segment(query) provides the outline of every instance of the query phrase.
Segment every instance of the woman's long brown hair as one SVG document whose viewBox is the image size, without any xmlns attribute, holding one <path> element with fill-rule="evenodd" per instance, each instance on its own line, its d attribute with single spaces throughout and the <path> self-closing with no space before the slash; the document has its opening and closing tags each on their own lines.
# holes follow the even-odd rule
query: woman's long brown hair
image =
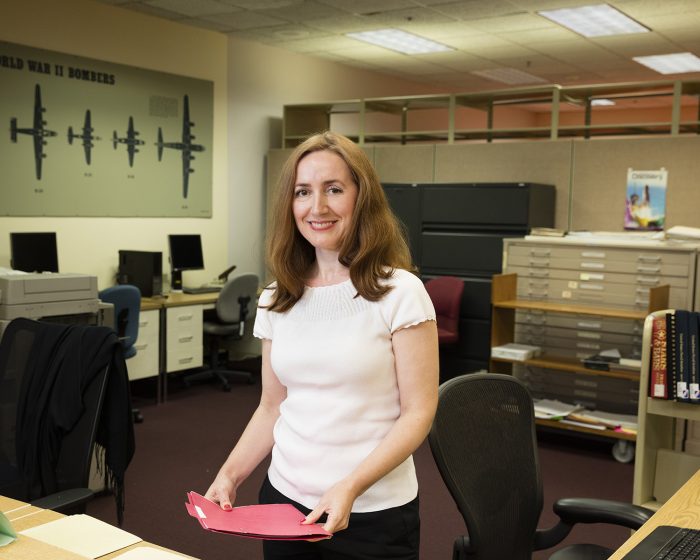
<svg viewBox="0 0 700 560">
<path fill-rule="evenodd" d="M 329 151 L 340 156 L 347 165 L 358 189 L 358 195 L 347 235 L 342 241 L 339 253 L 339 261 L 349 268 L 351 280 L 359 295 L 370 301 L 377 301 L 390 290 L 390 286 L 380 284 L 380 280 L 389 278 L 395 268 L 413 270 L 410 253 L 401 226 L 391 210 L 377 175 L 364 151 L 345 136 L 327 131 L 310 137 L 297 147 L 284 164 L 279 180 L 271 223 L 268 228 L 267 245 L 268 266 L 276 280 L 276 288 L 269 310 L 283 312 L 291 308 L 303 295 L 306 280 L 315 261 L 315 249 L 298 231 L 293 215 L 292 207 L 297 165 L 308 154 L 320 151 Z"/>
</svg>

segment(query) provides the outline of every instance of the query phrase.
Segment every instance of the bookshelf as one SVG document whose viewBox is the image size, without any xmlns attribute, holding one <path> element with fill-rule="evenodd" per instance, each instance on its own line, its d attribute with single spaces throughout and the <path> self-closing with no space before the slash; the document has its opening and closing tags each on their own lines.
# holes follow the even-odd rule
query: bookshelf
<svg viewBox="0 0 700 560">
<path fill-rule="evenodd" d="M 620 309 L 609 307 L 575 304 L 565 304 L 550 302 L 517 299 L 517 274 L 502 274 L 493 276 L 492 289 L 492 316 L 491 347 L 502 345 L 515 340 L 515 310 L 538 310 L 590 316 L 600 316 L 636 320 L 643 320 L 650 312 L 666 308 L 668 304 L 669 289 L 667 285 L 650 288 L 648 308 L 643 310 Z M 490 371 L 497 373 L 512 374 L 513 363 L 556 370 L 572 372 L 578 375 L 602 376 L 636 380 L 640 378 L 640 373 L 611 367 L 609 371 L 596 370 L 584 367 L 580 361 L 569 358 L 545 354 L 531 359 L 519 361 L 496 358 L 490 359 Z M 616 440 L 612 451 L 615 458 L 624 462 L 631 460 L 633 456 L 632 442 L 636 439 L 635 435 L 623 432 L 617 432 L 609 429 L 601 430 L 545 420 L 536 419 L 538 425 L 570 432 L 593 434 Z"/>
<path fill-rule="evenodd" d="M 674 451 L 676 425 L 679 420 L 700 421 L 700 406 L 692 404 L 648 397 L 651 355 L 651 331 L 654 317 L 664 315 L 673 310 L 657 310 L 646 317 L 643 331 L 642 362 L 640 376 L 640 389 L 639 394 L 637 448 L 634 474 L 633 503 L 657 510 L 665 501 L 660 497 L 664 485 L 672 488 L 678 488 L 684 483 L 688 469 L 697 470 L 700 466 L 700 458 Z"/>
</svg>

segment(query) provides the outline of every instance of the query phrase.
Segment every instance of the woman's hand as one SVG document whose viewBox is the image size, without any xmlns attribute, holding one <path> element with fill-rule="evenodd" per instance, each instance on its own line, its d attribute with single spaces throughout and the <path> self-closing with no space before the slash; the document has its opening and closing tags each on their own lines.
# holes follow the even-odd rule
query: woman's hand
<svg viewBox="0 0 700 560">
<path fill-rule="evenodd" d="M 307 515 L 303 524 L 308 524 L 315 523 L 326 512 L 327 518 L 323 528 L 330 533 L 334 533 L 348 527 L 352 506 L 357 496 L 350 486 L 347 482 L 341 481 L 330 488 L 322 497 L 315 508 Z"/>
<path fill-rule="evenodd" d="M 227 510 L 231 510 L 236 497 L 236 488 L 232 480 L 223 473 L 219 472 L 207 491 L 204 497 L 219 504 L 222 509 Z"/>
</svg>

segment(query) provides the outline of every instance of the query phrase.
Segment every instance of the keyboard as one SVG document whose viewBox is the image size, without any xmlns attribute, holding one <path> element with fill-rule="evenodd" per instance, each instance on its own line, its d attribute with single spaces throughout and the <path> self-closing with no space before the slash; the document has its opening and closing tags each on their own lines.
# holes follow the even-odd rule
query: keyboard
<svg viewBox="0 0 700 560">
<path fill-rule="evenodd" d="M 700 530 L 681 528 L 667 525 L 657 527 L 632 550 L 624 556 L 624 560 L 700 560 Z"/>
<path fill-rule="evenodd" d="M 187 294 L 199 294 L 216 293 L 221 291 L 222 287 L 220 286 L 201 286 L 197 287 L 187 287 L 183 288 L 183 292 Z"/>
</svg>

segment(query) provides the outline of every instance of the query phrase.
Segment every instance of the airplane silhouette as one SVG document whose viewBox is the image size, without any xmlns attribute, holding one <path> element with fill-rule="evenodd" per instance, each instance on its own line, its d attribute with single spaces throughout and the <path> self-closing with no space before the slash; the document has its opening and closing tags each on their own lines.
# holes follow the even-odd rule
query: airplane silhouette
<svg viewBox="0 0 700 560">
<path fill-rule="evenodd" d="M 130 115 L 126 137 L 118 137 L 117 131 L 113 131 L 112 143 L 115 150 L 120 142 L 127 145 L 127 149 L 129 162 L 129 166 L 133 168 L 134 156 L 139 151 L 136 146 L 145 144 L 145 141 L 136 138 L 140 133 L 134 129 L 133 121 L 133 117 Z"/>
<path fill-rule="evenodd" d="M 158 141 L 156 144 L 158 147 L 158 161 L 162 161 L 163 148 L 170 148 L 182 151 L 183 183 L 183 198 L 188 198 L 189 175 L 195 171 L 189 163 L 196 158 L 191 152 L 201 152 L 205 149 L 203 145 L 192 143 L 195 137 L 191 132 L 191 128 L 194 127 L 194 122 L 190 121 L 189 104 L 189 100 L 188 95 L 184 95 L 184 104 L 182 138 L 182 142 L 163 142 L 162 128 L 158 127 Z"/>
<path fill-rule="evenodd" d="M 33 128 L 19 128 L 17 125 L 17 117 L 11 117 L 11 141 L 17 143 L 17 134 L 25 134 L 33 136 L 34 151 L 35 159 L 35 170 L 37 179 L 41 181 L 42 171 L 42 163 L 45 156 L 43 147 L 47 144 L 46 137 L 56 136 L 57 132 L 45 128 L 47 122 L 43 118 L 43 113 L 47 110 L 42 106 L 40 85 L 36 83 L 35 90 L 35 94 L 33 124 Z"/>
<path fill-rule="evenodd" d="M 94 145 L 93 140 L 100 140 L 100 137 L 95 136 L 92 134 L 94 130 L 91 125 L 91 114 L 90 109 L 86 110 L 84 123 L 81 134 L 75 133 L 72 126 L 69 126 L 68 131 L 68 142 L 72 145 L 74 139 L 78 138 L 82 139 L 82 144 L 84 148 L 86 164 L 91 165 L 91 149 Z"/>
</svg>

